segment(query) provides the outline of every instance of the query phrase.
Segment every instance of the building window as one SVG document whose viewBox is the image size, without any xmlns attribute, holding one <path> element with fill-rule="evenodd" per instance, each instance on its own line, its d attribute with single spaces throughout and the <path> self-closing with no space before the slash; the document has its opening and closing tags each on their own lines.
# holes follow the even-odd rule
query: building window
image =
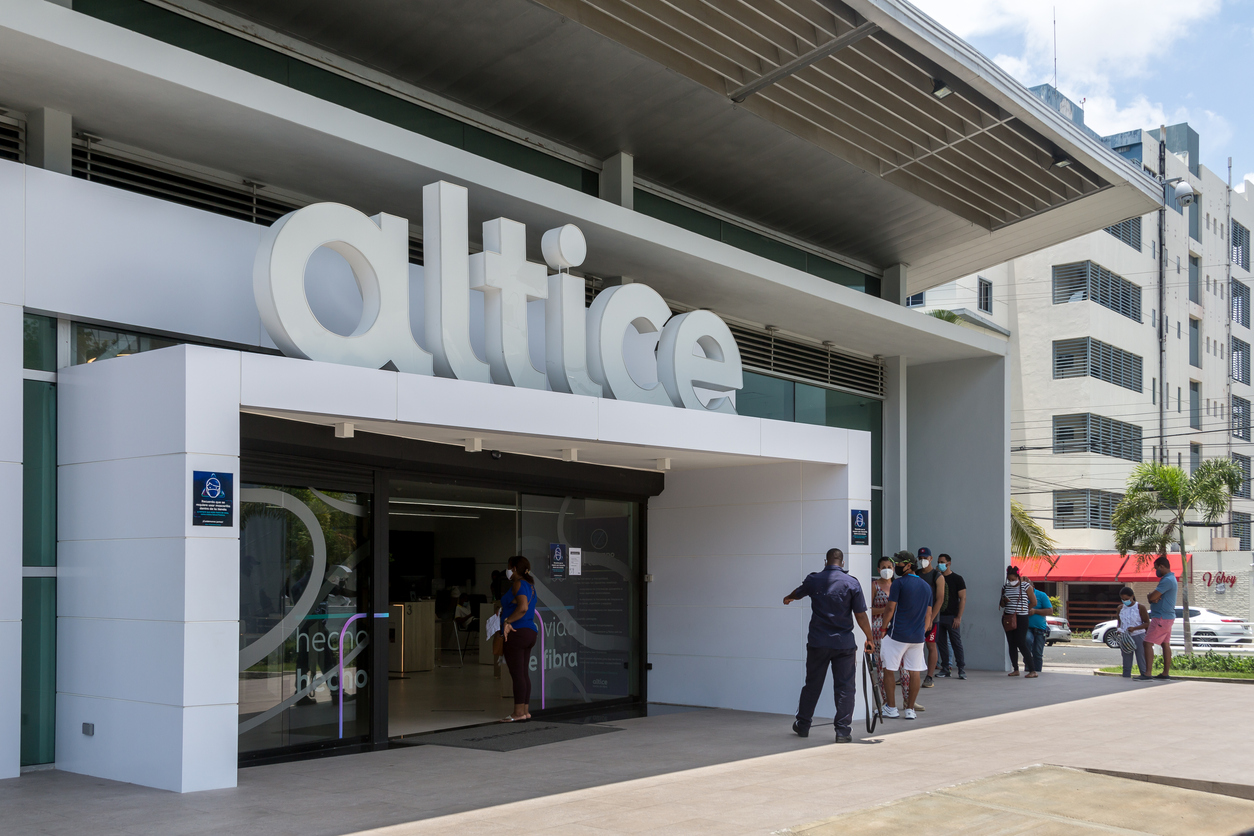
<svg viewBox="0 0 1254 836">
<path fill-rule="evenodd" d="M 1250 419 L 1250 401 L 1234 395 L 1232 399 L 1230 412 L 1231 416 L 1231 426 L 1234 437 L 1246 441 L 1251 440 Z"/>
<path fill-rule="evenodd" d="M 75 323 L 73 335 L 73 356 L 72 361 L 75 365 L 124 356 L 176 345 L 176 341 L 163 338 L 84 325 Z"/>
<path fill-rule="evenodd" d="M 1231 261 L 1246 271 L 1250 271 L 1250 234 L 1248 229 L 1234 220 L 1231 225 Z"/>
<path fill-rule="evenodd" d="M 1139 252 L 1142 250 L 1142 221 L 1141 217 L 1135 217 L 1106 228 L 1105 231 Z"/>
<path fill-rule="evenodd" d="M 1248 285 L 1233 279 L 1231 287 L 1231 314 L 1232 320 L 1246 328 L 1250 328 L 1250 291 Z"/>
<path fill-rule="evenodd" d="M 1200 304 L 1200 258 L 1191 255 L 1188 257 L 1189 267 L 1189 275 L 1188 284 L 1190 301 L 1196 303 Z"/>
<path fill-rule="evenodd" d="M 1201 430 L 1202 426 L 1200 383 L 1195 381 L 1190 381 L 1190 428 Z"/>
<path fill-rule="evenodd" d="M 1238 498 L 1251 499 L 1251 461 L 1249 456 L 1233 453 L 1232 458 L 1243 474 L 1243 481 L 1234 496 Z"/>
<path fill-rule="evenodd" d="M 1053 341 L 1054 379 L 1090 376 L 1138 392 L 1142 392 L 1142 373 L 1143 359 L 1139 356 L 1089 337 Z"/>
<path fill-rule="evenodd" d="M 906 305 L 908 307 L 922 307 L 925 303 L 925 293 L 918 293 L 907 298 Z"/>
<path fill-rule="evenodd" d="M 1054 527 L 1058 529 L 1094 529 L 1113 530 L 1111 518 L 1114 509 L 1123 497 L 1119 494 L 1096 490 L 1053 491 L 1054 505 Z"/>
<path fill-rule="evenodd" d="M 1195 473 L 1200 466 L 1202 461 L 1202 445 L 1195 443 L 1190 443 L 1190 473 Z"/>
<path fill-rule="evenodd" d="M 1189 323 L 1189 361 L 1191 366 L 1200 368 L 1202 364 L 1201 358 L 1200 331 L 1200 320 L 1190 318 Z"/>
<path fill-rule="evenodd" d="M 1250 551 L 1252 547 L 1251 538 L 1251 514 L 1240 512 L 1232 512 L 1232 523 L 1231 527 L 1232 535 L 1239 540 L 1239 550 L 1244 551 Z"/>
<path fill-rule="evenodd" d="M 988 313 L 992 313 L 992 282 L 983 278 L 978 278 L 978 308 L 981 312 Z"/>
<path fill-rule="evenodd" d="M 1250 344 L 1232 336 L 1230 353 L 1231 361 L 1231 375 L 1235 381 L 1246 384 L 1250 384 L 1251 363 L 1250 358 Z"/>
<path fill-rule="evenodd" d="M 1142 427 L 1090 413 L 1059 415 L 1053 416 L 1054 445 L 1053 453 L 1091 452 L 1136 462 L 1142 461 Z"/>
<path fill-rule="evenodd" d="M 1059 265 L 1052 267 L 1053 281 L 1053 304 L 1091 300 L 1138 322 L 1142 322 L 1142 288 L 1091 261 Z"/>
</svg>

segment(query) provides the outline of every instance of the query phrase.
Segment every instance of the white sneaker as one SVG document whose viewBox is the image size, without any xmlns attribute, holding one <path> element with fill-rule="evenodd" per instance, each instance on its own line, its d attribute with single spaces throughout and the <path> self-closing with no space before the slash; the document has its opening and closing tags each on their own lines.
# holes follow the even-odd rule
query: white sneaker
<svg viewBox="0 0 1254 836">
<path fill-rule="evenodd" d="M 908 708 L 904 710 L 904 719 L 911 720 L 916 719 L 916 713 L 914 709 Z"/>
<path fill-rule="evenodd" d="M 900 716 L 897 707 L 884 706 L 882 709 L 882 717 L 886 719 L 889 718 L 897 718 Z"/>
</svg>

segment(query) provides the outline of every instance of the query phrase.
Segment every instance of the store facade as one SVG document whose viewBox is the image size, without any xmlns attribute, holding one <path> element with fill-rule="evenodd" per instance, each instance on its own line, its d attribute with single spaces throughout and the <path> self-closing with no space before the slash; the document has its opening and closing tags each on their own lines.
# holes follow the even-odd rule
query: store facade
<svg viewBox="0 0 1254 836">
<path fill-rule="evenodd" d="M 490 720 L 505 700 L 482 632 L 470 628 L 491 610 L 493 572 L 520 553 L 536 568 L 544 639 L 532 655 L 533 708 L 546 713 L 660 702 L 790 714 L 802 676 L 807 609 L 777 603 L 833 546 L 845 550 L 850 572 L 869 583 L 872 555 L 923 545 L 961 555 L 971 589 L 970 667 L 1005 665 L 993 594 L 1008 557 L 1008 368 L 1005 340 L 918 315 L 902 305 L 909 291 L 1033 245 L 1136 213 L 1149 191 L 1099 145 L 1090 146 L 996 79 L 987 83 L 1037 134 L 1076 157 L 1074 195 L 978 233 L 930 189 L 864 185 L 861 201 L 945 220 L 892 228 L 916 263 L 857 260 L 631 178 L 629 158 L 569 172 L 553 147 L 491 123 L 514 147 L 472 142 L 469 116 L 455 141 L 296 83 L 297 75 L 256 73 L 246 48 L 214 52 L 228 25 L 178 43 L 189 15 L 141 3 L 86 3 L 76 12 L 34 0 L 9 0 L 14 12 L 0 28 L 0 101 L 15 150 L 0 161 L 0 250 L 12 254 L 0 273 L 1 496 L 12 497 L 0 542 L 6 606 L 0 609 L 4 662 L 22 673 L 22 693 L 0 695 L 0 776 L 43 765 L 179 791 L 235 786 L 240 764 L 378 748 L 437 727 Z M 881 221 L 816 205 L 819 228 Z M 936 39 L 894 7 L 891 38 Z M 989 95 L 966 87 L 945 108 Z M 158 12 L 179 24 L 150 26 Z"/>
</svg>

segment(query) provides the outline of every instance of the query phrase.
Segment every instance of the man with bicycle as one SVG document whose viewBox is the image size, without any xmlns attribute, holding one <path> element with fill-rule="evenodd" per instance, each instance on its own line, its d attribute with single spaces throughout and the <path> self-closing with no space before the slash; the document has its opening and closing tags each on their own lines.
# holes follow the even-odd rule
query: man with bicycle
<svg viewBox="0 0 1254 836">
<path fill-rule="evenodd" d="M 866 639 L 864 647 L 867 653 L 873 652 L 872 633 L 863 592 L 857 580 L 843 569 L 843 551 L 835 547 L 827 552 L 825 569 L 807 576 L 800 586 L 782 599 L 785 606 L 803 597 L 810 597 L 812 612 L 807 643 L 806 676 L 793 729 L 800 737 L 807 737 L 828 667 L 832 669 L 836 713 L 834 723 L 837 743 L 852 742 L 851 732 L 855 695 L 856 658 L 857 646 L 852 633 L 855 619 Z"/>
</svg>

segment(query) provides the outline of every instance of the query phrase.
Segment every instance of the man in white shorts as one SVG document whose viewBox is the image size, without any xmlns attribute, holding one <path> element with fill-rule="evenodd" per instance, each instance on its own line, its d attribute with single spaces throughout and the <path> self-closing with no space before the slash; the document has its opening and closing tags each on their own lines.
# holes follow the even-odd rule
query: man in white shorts
<svg viewBox="0 0 1254 836">
<path fill-rule="evenodd" d="M 901 575 L 891 585 L 883 622 L 889 625 L 880 645 L 886 677 L 885 687 L 887 704 L 883 710 L 883 718 L 916 719 L 915 702 L 920 686 L 920 674 L 928 668 L 925 647 L 926 634 L 931 627 L 933 596 L 932 590 L 926 582 L 915 574 L 917 559 L 910 551 L 899 551 L 893 558 Z M 895 704 L 895 674 L 899 671 L 908 678 L 908 697 L 904 712 L 899 714 Z"/>
</svg>

